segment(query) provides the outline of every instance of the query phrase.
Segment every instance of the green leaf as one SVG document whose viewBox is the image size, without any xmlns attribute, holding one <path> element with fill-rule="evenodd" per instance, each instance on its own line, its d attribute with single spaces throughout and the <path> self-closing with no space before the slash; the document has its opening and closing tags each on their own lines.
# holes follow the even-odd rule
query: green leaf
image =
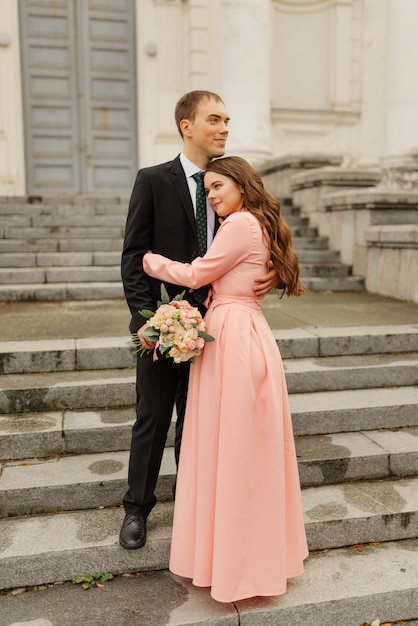
<svg viewBox="0 0 418 626">
<path fill-rule="evenodd" d="M 155 342 L 159 339 L 159 335 L 160 335 L 159 331 L 152 327 L 148 327 L 143 331 L 142 335 L 146 337 L 148 339 Z"/>
<path fill-rule="evenodd" d="M 198 331 L 198 336 L 204 339 L 206 343 L 207 342 L 211 342 L 215 340 L 215 337 L 212 336 L 202 331 Z"/>
<path fill-rule="evenodd" d="M 166 288 L 164 284 L 165 283 L 161 283 L 161 300 L 162 304 L 168 304 L 170 301 L 170 299 Z"/>
<path fill-rule="evenodd" d="M 145 309 L 138 312 L 140 313 L 140 314 L 147 319 L 148 319 L 152 318 L 155 314 L 155 312 Z"/>
<path fill-rule="evenodd" d="M 173 299 L 174 301 L 178 301 L 182 300 L 185 294 L 185 290 L 179 294 L 176 295 Z"/>
</svg>

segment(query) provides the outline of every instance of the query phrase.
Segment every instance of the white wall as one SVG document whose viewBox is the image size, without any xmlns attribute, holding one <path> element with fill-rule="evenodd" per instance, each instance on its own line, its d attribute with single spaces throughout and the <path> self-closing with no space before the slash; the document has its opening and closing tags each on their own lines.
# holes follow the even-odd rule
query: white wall
<svg viewBox="0 0 418 626">
<path fill-rule="evenodd" d="M 18 15 L 17 0 L 1 0 L 0 15 L 0 195 L 23 195 L 25 191 L 25 176 L 23 138 L 23 122 L 21 84 L 19 42 Z"/>
<path fill-rule="evenodd" d="M 414 64 L 418 56 L 418 0 L 136 0 L 138 137 L 138 167 L 171 159 L 183 146 L 174 123 L 174 107 L 179 97 L 190 89 L 207 89 L 220 93 L 231 115 L 228 153 L 239 153 L 254 163 L 291 153 L 312 152 L 343 154 L 345 165 L 376 165 L 382 156 L 398 154 L 418 147 L 418 83 Z M 7 44 L 0 48 L 0 194 L 24 194 L 25 184 L 18 17 L 18 0 L 0 0 L 0 40 Z"/>
</svg>

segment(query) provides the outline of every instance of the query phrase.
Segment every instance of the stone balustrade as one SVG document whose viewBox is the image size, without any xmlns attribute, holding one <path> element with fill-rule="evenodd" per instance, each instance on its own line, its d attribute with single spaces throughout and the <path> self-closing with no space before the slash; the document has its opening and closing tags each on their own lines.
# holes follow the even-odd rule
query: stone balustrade
<svg viewBox="0 0 418 626">
<path fill-rule="evenodd" d="M 392 224 L 390 225 L 377 225 L 368 227 L 365 232 L 365 239 L 367 247 L 367 262 L 366 287 L 368 291 L 418 303 L 418 224 Z"/>
</svg>

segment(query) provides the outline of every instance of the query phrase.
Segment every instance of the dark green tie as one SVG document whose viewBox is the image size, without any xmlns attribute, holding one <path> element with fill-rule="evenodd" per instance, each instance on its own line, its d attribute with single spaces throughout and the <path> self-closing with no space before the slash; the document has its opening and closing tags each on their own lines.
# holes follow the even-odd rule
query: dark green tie
<svg viewBox="0 0 418 626">
<path fill-rule="evenodd" d="M 193 177 L 196 182 L 196 223 L 198 247 L 198 256 L 203 257 L 207 250 L 207 221 L 206 196 L 203 179 L 204 173 L 200 172 L 193 175 Z M 208 291 L 208 286 L 202 286 L 202 287 L 194 291 L 194 296 L 197 303 L 202 303 L 206 298 Z"/>
</svg>

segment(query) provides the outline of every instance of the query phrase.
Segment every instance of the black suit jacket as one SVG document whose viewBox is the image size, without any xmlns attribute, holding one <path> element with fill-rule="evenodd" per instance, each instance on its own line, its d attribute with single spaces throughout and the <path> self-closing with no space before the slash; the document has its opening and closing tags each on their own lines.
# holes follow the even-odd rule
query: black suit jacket
<svg viewBox="0 0 418 626">
<path fill-rule="evenodd" d="M 132 316 L 129 330 L 134 334 L 147 320 L 138 312 L 143 309 L 155 310 L 157 302 L 160 298 L 160 281 L 148 277 L 143 270 L 142 263 L 143 255 L 149 250 L 182 262 L 191 262 L 197 255 L 197 233 L 193 206 L 185 174 L 178 155 L 173 161 L 139 170 L 130 199 L 121 264 L 121 270 L 125 296 Z M 183 286 L 165 283 L 171 298 L 186 289 L 185 297 L 193 302 L 192 294 Z"/>
</svg>

